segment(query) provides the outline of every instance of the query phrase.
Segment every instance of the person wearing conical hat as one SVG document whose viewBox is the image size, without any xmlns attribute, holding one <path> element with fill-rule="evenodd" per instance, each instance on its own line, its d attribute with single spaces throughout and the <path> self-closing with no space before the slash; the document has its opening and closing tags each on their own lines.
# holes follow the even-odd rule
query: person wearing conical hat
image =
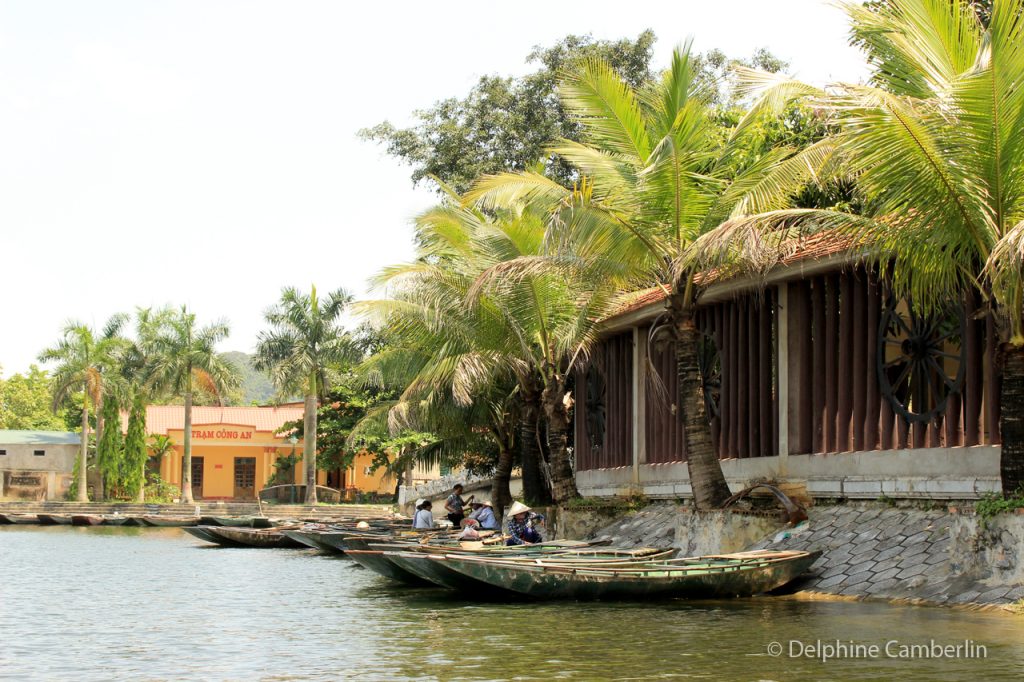
<svg viewBox="0 0 1024 682">
<path fill-rule="evenodd" d="M 488 530 L 497 530 L 501 528 L 494 514 L 492 505 L 489 500 L 478 501 L 474 499 L 471 503 L 473 510 L 468 519 L 477 521 L 481 529 Z"/>
<path fill-rule="evenodd" d="M 534 526 L 534 519 L 538 516 L 532 513 L 532 509 L 525 504 L 515 501 L 507 513 L 509 538 L 506 543 L 509 546 L 539 543 L 543 541 L 542 537 Z"/>
</svg>

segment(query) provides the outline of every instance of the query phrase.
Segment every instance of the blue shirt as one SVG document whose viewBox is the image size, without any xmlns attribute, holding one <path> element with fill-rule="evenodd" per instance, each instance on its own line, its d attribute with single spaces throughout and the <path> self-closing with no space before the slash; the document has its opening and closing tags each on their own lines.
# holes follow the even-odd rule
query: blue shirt
<svg viewBox="0 0 1024 682">
<path fill-rule="evenodd" d="M 495 530 L 499 529 L 499 525 L 491 508 L 486 506 L 482 506 L 471 514 L 470 517 L 478 521 L 482 529 Z"/>
</svg>

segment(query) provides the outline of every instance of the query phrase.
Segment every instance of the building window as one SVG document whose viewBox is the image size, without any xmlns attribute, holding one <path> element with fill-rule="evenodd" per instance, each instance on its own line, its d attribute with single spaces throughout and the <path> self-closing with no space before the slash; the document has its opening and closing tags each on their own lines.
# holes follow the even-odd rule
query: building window
<svg viewBox="0 0 1024 682">
<path fill-rule="evenodd" d="M 373 469 L 371 466 L 367 466 L 365 467 L 364 468 L 364 475 L 369 476 L 373 475 Z"/>
<path fill-rule="evenodd" d="M 33 452 L 34 456 L 44 456 L 45 454 L 45 450 L 34 450 Z"/>
<path fill-rule="evenodd" d="M 7 452 L 5 449 L 0 449 L 0 456 L 6 456 Z"/>
</svg>

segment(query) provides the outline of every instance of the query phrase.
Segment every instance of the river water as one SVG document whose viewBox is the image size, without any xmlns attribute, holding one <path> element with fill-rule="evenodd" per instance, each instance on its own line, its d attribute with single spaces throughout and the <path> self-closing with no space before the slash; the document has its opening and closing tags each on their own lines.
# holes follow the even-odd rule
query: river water
<svg viewBox="0 0 1024 682">
<path fill-rule="evenodd" d="M 0 526 L 0 680 L 153 680 L 507 680 L 565 679 L 580 680 L 1015 680 L 1024 679 L 1024 618 L 944 609 L 765 597 L 732 601 L 633 603 L 478 603 L 438 590 L 400 587 L 348 561 L 308 551 L 208 547 L 175 528 L 91 528 Z M 910 645 L 954 645 L 973 642 L 944 658 L 906 658 L 924 651 L 897 648 Z"/>
</svg>

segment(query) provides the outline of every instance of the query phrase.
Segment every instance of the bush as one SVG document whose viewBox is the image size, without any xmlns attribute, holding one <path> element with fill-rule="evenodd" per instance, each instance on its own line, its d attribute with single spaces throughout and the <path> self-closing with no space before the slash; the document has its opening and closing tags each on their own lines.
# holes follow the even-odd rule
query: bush
<svg viewBox="0 0 1024 682">
<path fill-rule="evenodd" d="M 156 504 L 168 504 L 181 497 L 181 492 L 178 486 L 163 481 L 158 474 L 151 474 L 145 488 L 145 502 Z"/>
</svg>

